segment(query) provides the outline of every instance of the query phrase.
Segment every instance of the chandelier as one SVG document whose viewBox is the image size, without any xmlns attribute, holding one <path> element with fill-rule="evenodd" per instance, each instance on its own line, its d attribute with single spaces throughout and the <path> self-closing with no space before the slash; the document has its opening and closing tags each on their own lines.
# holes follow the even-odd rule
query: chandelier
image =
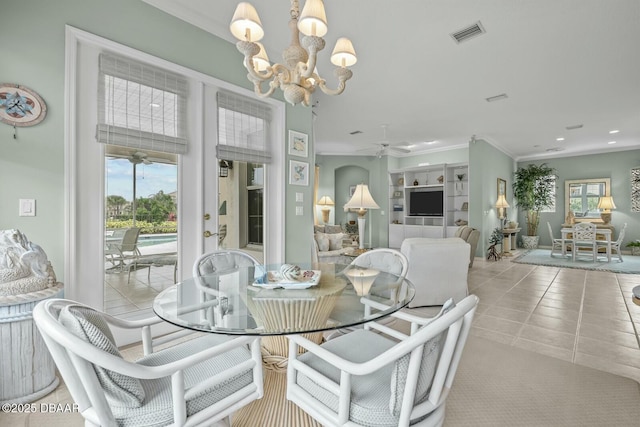
<svg viewBox="0 0 640 427">
<path fill-rule="evenodd" d="M 257 12 L 251 4 L 244 2 L 238 4 L 230 25 L 230 32 L 240 41 L 235 45 L 244 56 L 244 65 L 249 73 L 247 77 L 254 85 L 254 92 L 261 97 L 269 97 L 278 87 L 283 90 L 285 100 L 293 105 L 300 103 L 309 107 L 311 95 L 318 87 L 327 95 L 340 95 L 344 90 L 347 82 L 352 76 L 352 71 L 346 68 L 355 64 L 357 60 L 351 40 L 344 38 L 338 39 L 331 56 L 331 62 L 337 66 L 334 73 L 339 82 L 336 89 L 328 88 L 324 79 L 319 76 L 316 67 L 317 53 L 325 47 L 325 41 L 322 37 L 328 32 L 327 23 L 323 0 L 307 0 L 300 15 L 298 0 L 291 0 L 289 27 L 291 31 L 291 45 L 283 51 L 284 64 L 271 65 L 263 45 L 257 42 L 265 35 Z M 263 92 L 262 83 L 269 81 L 269 89 Z M 305 35 L 300 44 L 300 31 Z"/>
</svg>

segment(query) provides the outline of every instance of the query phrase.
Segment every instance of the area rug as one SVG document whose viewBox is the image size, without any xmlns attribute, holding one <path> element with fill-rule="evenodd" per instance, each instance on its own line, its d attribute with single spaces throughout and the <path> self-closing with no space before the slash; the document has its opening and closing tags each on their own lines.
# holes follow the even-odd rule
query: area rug
<svg viewBox="0 0 640 427">
<path fill-rule="evenodd" d="M 447 403 L 444 427 L 471 426 L 512 427 L 587 426 L 637 426 L 640 419 L 640 384 L 630 379 L 474 336 L 469 336 Z"/>
<path fill-rule="evenodd" d="M 623 255 L 624 262 L 619 262 L 617 256 L 612 257 L 612 262 L 607 262 L 601 257 L 599 261 L 593 262 L 591 258 L 581 257 L 574 262 L 570 256 L 564 257 L 558 255 L 550 256 L 551 249 L 533 249 L 526 252 L 513 258 L 512 262 L 524 264 L 538 265 L 554 267 L 572 268 L 601 271 L 626 274 L 640 274 L 640 256 Z"/>
</svg>

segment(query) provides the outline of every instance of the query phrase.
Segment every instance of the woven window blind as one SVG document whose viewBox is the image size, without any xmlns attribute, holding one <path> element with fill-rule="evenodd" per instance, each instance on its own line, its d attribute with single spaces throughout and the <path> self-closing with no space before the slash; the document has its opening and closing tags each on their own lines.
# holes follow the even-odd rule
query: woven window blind
<svg viewBox="0 0 640 427">
<path fill-rule="evenodd" d="M 101 54 L 99 58 L 99 73 L 98 120 L 96 136 L 98 142 L 146 150 L 182 154 L 187 152 L 186 123 L 186 104 L 188 92 L 188 82 L 184 77 L 131 59 L 109 54 Z"/>
<path fill-rule="evenodd" d="M 271 120 L 271 108 L 266 104 L 237 94 L 221 91 L 217 93 L 218 116 L 218 143 L 216 147 L 217 158 L 221 160 L 232 160 L 250 163 L 266 164 L 271 162 L 270 136 L 269 127 Z"/>
</svg>

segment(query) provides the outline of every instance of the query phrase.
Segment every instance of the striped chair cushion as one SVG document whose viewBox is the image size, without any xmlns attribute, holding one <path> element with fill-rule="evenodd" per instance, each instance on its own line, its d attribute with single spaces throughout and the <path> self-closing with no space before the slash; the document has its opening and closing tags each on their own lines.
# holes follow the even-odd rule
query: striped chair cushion
<svg viewBox="0 0 640 427">
<path fill-rule="evenodd" d="M 118 357 L 122 358 L 108 325 L 100 313 L 88 307 L 74 305 L 70 305 L 65 307 L 60 311 L 59 322 L 72 333 L 85 341 L 90 343 L 99 349 Z M 145 398 L 145 392 L 140 381 L 134 378 L 111 371 L 95 365 L 94 370 L 110 404 L 129 408 L 140 407 Z"/>
<path fill-rule="evenodd" d="M 141 380 L 146 396 L 142 406 L 138 408 L 132 408 L 124 406 L 112 406 L 112 410 L 119 426 L 163 426 L 173 422 L 173 408 L 171 390 L 171 379 L 168 377 L 155 380 Z M 187 389 L 202 381 L 236 365 L 250 358 L 250 351 L 244 346 L 204 361 L 185 370 L 184 375 L 185 385 Z M 192 415 L 208 407 L 252 383 L 253 379 L 253 372 L 251 368 L 240 374 L 209 388 L 186 402 L 187 416 Z M 179 360 L 203 350 L 218 345 L 232 338 L 225 336 L 210 334 L 141 358 L 136 363 L 147 366 L 156 366 Z"/>
<path fill-rule="evenodd" d="M 352 392 L 350 410 L 350 420 L 363 425 L 372 426 L 398 426 L 398 417 L 389 411 L 389 401 L 391 397 L 389 384 L 391 380 L 393 367 L 390 363 L 370 375 L 360 376 L 352 376 Z M 323 347 L 341 357 L 356 363 L 363 362 L 377 356 L 397 344 L 377 333 L 365 330 L 357 330 L 351 333 L 333 339 L 325 343 Z M 297 384 L 334 411 L 338 411 L 338 397 L 321 386 L 302 373 L 297 372 Z M 299 357 L 301 361 L 337 383 L 340 381 L 340 370 L 309 353 L 305 353 Z"/>
</svg>

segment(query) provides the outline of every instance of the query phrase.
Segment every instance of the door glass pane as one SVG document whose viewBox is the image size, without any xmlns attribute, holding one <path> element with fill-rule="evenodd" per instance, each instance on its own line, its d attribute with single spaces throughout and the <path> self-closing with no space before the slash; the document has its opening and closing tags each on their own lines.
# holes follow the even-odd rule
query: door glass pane
<svg viewBox="0 0 640 427">
<path fill-rule="evenodd" d="M 264 165 L 237 161 L 219 161 L 219 173 L 218 181 L 219 201 L 218 219 L 219 229 L 218 241 L 220 249 L 235 249 L 247 252 L 262 262 L 264 258 L 263 248 L 264 234 Z"/>
<path fill-rule="evenodd" d="M 105 151 L 105 242 L 104 311 L 114 315 L 127 313 L 151 307 L 153 300 L 158 293 L 176 282 L 177 250 L 177 155 L 173 154 L 138 150 L 108 145 Z"/>
</svg>

